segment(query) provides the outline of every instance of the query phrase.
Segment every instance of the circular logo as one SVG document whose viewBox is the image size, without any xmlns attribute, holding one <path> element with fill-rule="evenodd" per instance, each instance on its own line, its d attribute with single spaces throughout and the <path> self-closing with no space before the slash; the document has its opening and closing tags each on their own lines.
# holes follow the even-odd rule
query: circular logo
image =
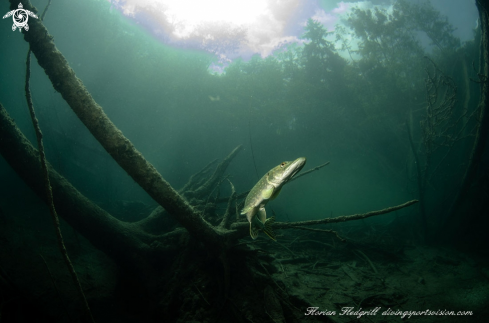
<svg viewBox="0 0 489 323">
<path fill-rule="evenodd" d="M 17 9 L 14 14 L 13 17 L 14 24 L 19 28 L 23 28 L 27 23 L 28 19 L 28 15 L 25 9 Z"/>
<path fill-rule="evenodd" d="M 12 30 L 14 31 L 18 28 L 19 32 L 23 29 L 25 29 L 25 31 L 29 31 L 29 27 L 27 23 L 28 21 L 28 16 L 30 16 L 37 19 L 38 17 L 36 14 L 28 10 L 23 9 L 23 4 L 19 2 L 18 9 L 14 10 L 12 10 L 6 14 L 2 17 L 4 19 L 9 17 L 12 16 L 13 20 Z"/>
</svg>

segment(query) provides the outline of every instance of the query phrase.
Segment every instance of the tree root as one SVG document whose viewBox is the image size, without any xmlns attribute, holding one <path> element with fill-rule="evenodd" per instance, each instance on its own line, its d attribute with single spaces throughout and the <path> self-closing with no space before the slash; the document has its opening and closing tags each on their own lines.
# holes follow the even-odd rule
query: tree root
<svg viewBox="0 0 489 323">
<path fill-rule="evenodd" d="M 230 226 L 232 222 L 236 217 L 238 213 L 236 198 L 236 192 L 234 186 L 231 181 L 228 180 L 229 184 L 230 184 L 232 193 L 230 197 L 229 196 L 228 204 L 226 210 L 226 211 L 220 224 L 219 225 L 220 228 L 229 229 Z M 235 216 L 233 220 L 231 217 L 231 214 Z M 234 203 L 234 208 L 233 205 L 233 201 Z"/>
<path fill-rule="evenodd" d="M 198 172 L 194 174 L 190 177 L 188 181 L 179 191 L 180 192 L 185 195 L 185 192 L 190 191 L 202 185 L 207 179 L 207 174 L 217 162 L 217 158 L 209 163 L 203 168 Z"/>
</svg>

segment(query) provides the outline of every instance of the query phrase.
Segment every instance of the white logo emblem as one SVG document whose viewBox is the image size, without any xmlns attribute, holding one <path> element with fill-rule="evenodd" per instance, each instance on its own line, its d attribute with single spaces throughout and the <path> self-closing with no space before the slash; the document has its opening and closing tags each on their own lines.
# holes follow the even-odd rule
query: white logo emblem
<svg viewBox="0 0 489 323">
<path fill-rule="evenodd" d="M 27 23 L 28 21 L 28 16 L 30 16 L 37 19 L 38 17 L 37 15 L 32 12 L 28 10 L 23 9 L 23 5 L 19 2 L 18 9 L 10 11 L 10 12 L 3 16 L 3 20 L 4 19 L 8 17 L 13 16 L 13 20 L 14 24 L 12 26 L 12 30 L 15 31 L 17 27 L 18 28 L 20 32 L 23 27 L 27 32 L 29 29 L 29 27 Z"/>
</svg>

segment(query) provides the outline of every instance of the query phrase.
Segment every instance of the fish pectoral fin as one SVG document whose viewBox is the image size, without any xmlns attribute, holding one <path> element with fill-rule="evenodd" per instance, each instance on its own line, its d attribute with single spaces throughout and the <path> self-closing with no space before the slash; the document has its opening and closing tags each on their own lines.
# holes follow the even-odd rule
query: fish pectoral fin
<svg viewBox="0 0 489 323">
<path fill-rule="evenodd" d="M 270 199 L 271 195 L 272 196 L 274 192 L 274 188 L 272 185 L 270 188 L 264 189 L 261 193 L 262 198 L 266 200 Z"/>
<path fill-rule="evenodd" d="M 281 191 L 282 187 L 281 186 L 278 190 L 274 191 L 274 192 L 270 198 L 270 200 L 272 200 L 279 196 L 279 195 Z"/>
<path fill-rule="evenodd" d="M 258 213 L 257 215 L 259 219 L 262 223 L 265 223 L 266 221 L 266 211 L 264 207 L 263 207 L 259 208 L 259 209 L 257 213 Z"/>
<path fill-rule="evenodd" d="M 262 229 L 266 235 L 267 234 L 272 240 L 276 241 L 276 237 L 274 232 L 272 228 L 272 225 L 275 221 L 275 217 L 273 216 L 271 217 L 265 221 L 264 226 Z"/>
<path fill-rule="evenodd" d="M 254 225 L 250 222 L 250 237 L 251 235 L 252 239 L 256 239 L 258 236 L 259 230 L 258 226 Z"/>
</svg>

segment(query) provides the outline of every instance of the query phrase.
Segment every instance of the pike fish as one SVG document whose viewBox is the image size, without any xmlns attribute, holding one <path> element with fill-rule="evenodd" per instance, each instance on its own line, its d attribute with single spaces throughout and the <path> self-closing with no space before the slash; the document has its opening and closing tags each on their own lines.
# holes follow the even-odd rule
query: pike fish
<svg viewBox="0 0 489 323">
<path fill-rule="evenodd" d="M 272 169 L 263 176 L 251 190 L 246 198 L 243 210 L 241 212 L 242 215 L 246 214 L 246 216 L 250 224 L 250 234 L 253 239 L 256 239 L 260 230 L 264 231 L 272 240 L 276 241 L 275 235 L 272 230 L 271 225 L 275 220 L 274 216 L 266 219 L 265 205 L 278 196 L 283 186 L 296 174 L 302 169 L 306 162 L 306 157 L 301 157 L 293 161 L 285 161 Z"/>
</svg>

